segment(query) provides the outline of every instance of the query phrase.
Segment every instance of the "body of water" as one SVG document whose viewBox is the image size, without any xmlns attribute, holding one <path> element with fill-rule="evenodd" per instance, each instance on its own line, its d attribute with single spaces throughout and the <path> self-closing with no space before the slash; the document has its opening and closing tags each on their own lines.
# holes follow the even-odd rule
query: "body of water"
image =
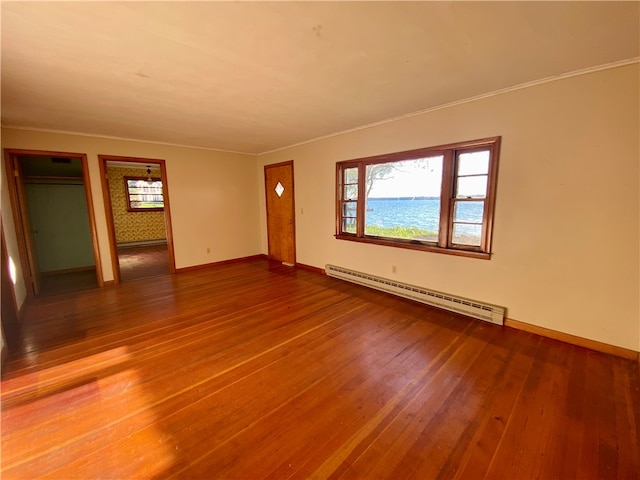
<svg viewBox="0 0 640 480">
<path fill-rule="evenodd" d="M 423 197 L 413 198 L 403 197 L 399 198 L 369 198 L 365 218 L 367 226 L 376 226 L 385 228 L 394 227 L 414 227 L 431 231 L 438 231 L 440 211 L 440 200 L 436 198 L 427 198 Z M 474 201 L 472 202 L 458 202 L 455 217 L 456 221 L 482 222 L 484 201 Z M 456 229 L 460 234 L 477 235 L 477 227 L 473 225 L 460 225 Z"/>
</svg>

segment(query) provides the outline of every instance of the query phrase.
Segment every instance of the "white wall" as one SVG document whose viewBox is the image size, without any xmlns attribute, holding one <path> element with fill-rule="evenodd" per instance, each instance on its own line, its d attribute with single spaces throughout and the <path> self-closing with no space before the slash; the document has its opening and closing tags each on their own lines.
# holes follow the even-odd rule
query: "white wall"
<svg viewBox="0 0 640 480">
<path fill-rule="evenodd" d="M 180 268 L 258 254 L 260 250 L 258 204 L 258 179 L 255 174 L 257 163 L 255 156 L 140 142 L 67 134 L 48 133 L 2 128 L 2 147 L 7 148 L 80 153 L 87 154 L 90 179 L 104 281 L 113 280 L 113 274 L 109 254 L 105 212 L 99 172 L 98 154 L 158 159 L 165 159 L 166 165 L 175 252 L 176 267 Z M 5 193 L 3 188 L 3 218 L 5 213 Z"/>
<path fill-rule="evenodd" d="M 391 278 L 391 264 L 399 266 L 394 279 L 506 306 L 509 318 L 631 349 L 640 350 L 639 209 L 640 158 L 639 71 L 638 64 L 565 79 L 462 104 L 302 145 L 259 157 L 94 137 L 2 129 L 2 147 L 87 153 L 104 279 L 112 280 L 97 154 L 166 159 L 177 268 L 268 252 L 263 184 L 263 165 L 294 159 L 295 163 L 297 262 L 318 267 L 331 263 Z M 482 260 L 336 240 L 334 234 L 335 161 L 486 137 L 501 135 L 502 140 L 492 260 Z M 2 213 L 9 255 L 18 263 L 17 299 L 19 307 L 26 296 L 8 198 L 3 158 L 2 173 Z"/>
<path fill-rule="evenodd" d="M 259 156 L 259 172 L 264 165 L 293 159 L 295 175 L 297 262 L 317 267 L 334 264 L 508 307 L 509 318 L 625 348 L 640 350 L 639 212 L 639 67 L 635 64 L 542 84 L 418 115 Z M 343 160 L 487 137 L 502 135 L 492 260 L 485 260 L 335 240 L 335 162 Z M 261 220 L 261 251 L 267 252 L 266 220 L 263 212 Z M 265 212 L 264 193 L 259 193 L 260 211 Z M 391 272 L 391 264 L 399 267 L 395 277 Z"/>
</svg>

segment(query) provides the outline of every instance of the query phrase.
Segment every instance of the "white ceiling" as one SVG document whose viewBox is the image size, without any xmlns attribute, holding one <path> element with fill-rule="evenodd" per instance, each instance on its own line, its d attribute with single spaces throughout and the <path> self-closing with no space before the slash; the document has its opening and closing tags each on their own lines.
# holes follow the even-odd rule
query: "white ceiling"
<svg viewBox="0 0 640 480">
<path fill-rule="evenodd" d="M 2 124 L 8 126 L 83 133 L 252 153 L 261 153 L 384 120 L 554 76 L 638 58 L 640 54 L 640 2 L 137 2 L 3 2 L 2 7 Z"/>
</svg>

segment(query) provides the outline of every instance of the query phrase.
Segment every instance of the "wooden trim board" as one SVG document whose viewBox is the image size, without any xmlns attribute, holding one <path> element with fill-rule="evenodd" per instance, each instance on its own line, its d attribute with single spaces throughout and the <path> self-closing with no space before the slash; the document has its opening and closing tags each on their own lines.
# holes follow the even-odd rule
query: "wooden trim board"
<svg viewBox="0 0 640 480">
<path fill-rule="evenodd" d="M 506 318 L 504 322 L 504 326 L 525 331 L 549 338 L 561 341 L 570 344 L 582 347 L 603 353 L 625 358 L 634 361 L 640 361 L 640 352 L 633 350 L 597 341 L 542 327 L 512 319 Z"/>
<path fill-rule="evenodd" d="M 296 263 L 295 266 L 300 269 L 320 274 L 326 274 L 325 270 L 322 268 L 316 267 L 309 265 L 298 263 Z"/>
<path fill-rule="evenodd" d="M 522 330 L 542 336 L 603 353 L 612 355 L 638 362 L 640 365 L 640 352 L 630 349 L 588 339 L 581 337 L 516 320 L 505 318 L 504 323 L 505 327 Z M 326 274 L 325 270 L 315 267 L 301 264 L 297 264 L 298 267 L 311 271 Z"/>
<path fill-rule="evenodd" d="M 81 272 L 95 270 L 95 265 L 88 266 L 76 267 L 70 268 L 57 270 L 53 271 L 41 272 L 41 276 L 48 276 L 64 274 Z"/>
<path fill-rule="evenodd" d="M 204 269 L 217 266 L 246 261 L 257 259 L 266 259 L 268 255 L 262 254 L 237 258 L 204 264 L 196 265 L 185 267 L 177 268 L 175 273 L 181 273 Z"/>
<path fill-rule="evenodd" d="M 4 344 L 3 342 L 1 352 L 0 365 L 3 364 L 6 359 L 8 355 L 8 348 L 5 342 Z"/>
</svg>

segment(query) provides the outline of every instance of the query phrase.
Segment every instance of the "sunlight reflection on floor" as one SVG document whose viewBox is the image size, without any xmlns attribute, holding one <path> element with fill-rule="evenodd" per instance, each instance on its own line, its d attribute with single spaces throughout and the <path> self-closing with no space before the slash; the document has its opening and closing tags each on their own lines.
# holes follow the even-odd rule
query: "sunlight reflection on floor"
<svg viewBox="0 0 640 480">
<path fill-rule="evenodd" d="M 135 369 L 127 368 L 126 364 L 133 357 L 124 346 L 2 382 L 2 412 L 3 432 L 2 445 L 4 478 L 34 478 L 44 476 L 59 478 L 97 478 L 116 471 L 121 478 L 154 478 L 166 471 L 176 459 L 175 448 L 169 441 L 171 437 L 159 429 L 154 411 L 157 400 L 145 390 L 143 376 Z M 100 458 L 99 465 L 93 460 Z"/>
</svg>

